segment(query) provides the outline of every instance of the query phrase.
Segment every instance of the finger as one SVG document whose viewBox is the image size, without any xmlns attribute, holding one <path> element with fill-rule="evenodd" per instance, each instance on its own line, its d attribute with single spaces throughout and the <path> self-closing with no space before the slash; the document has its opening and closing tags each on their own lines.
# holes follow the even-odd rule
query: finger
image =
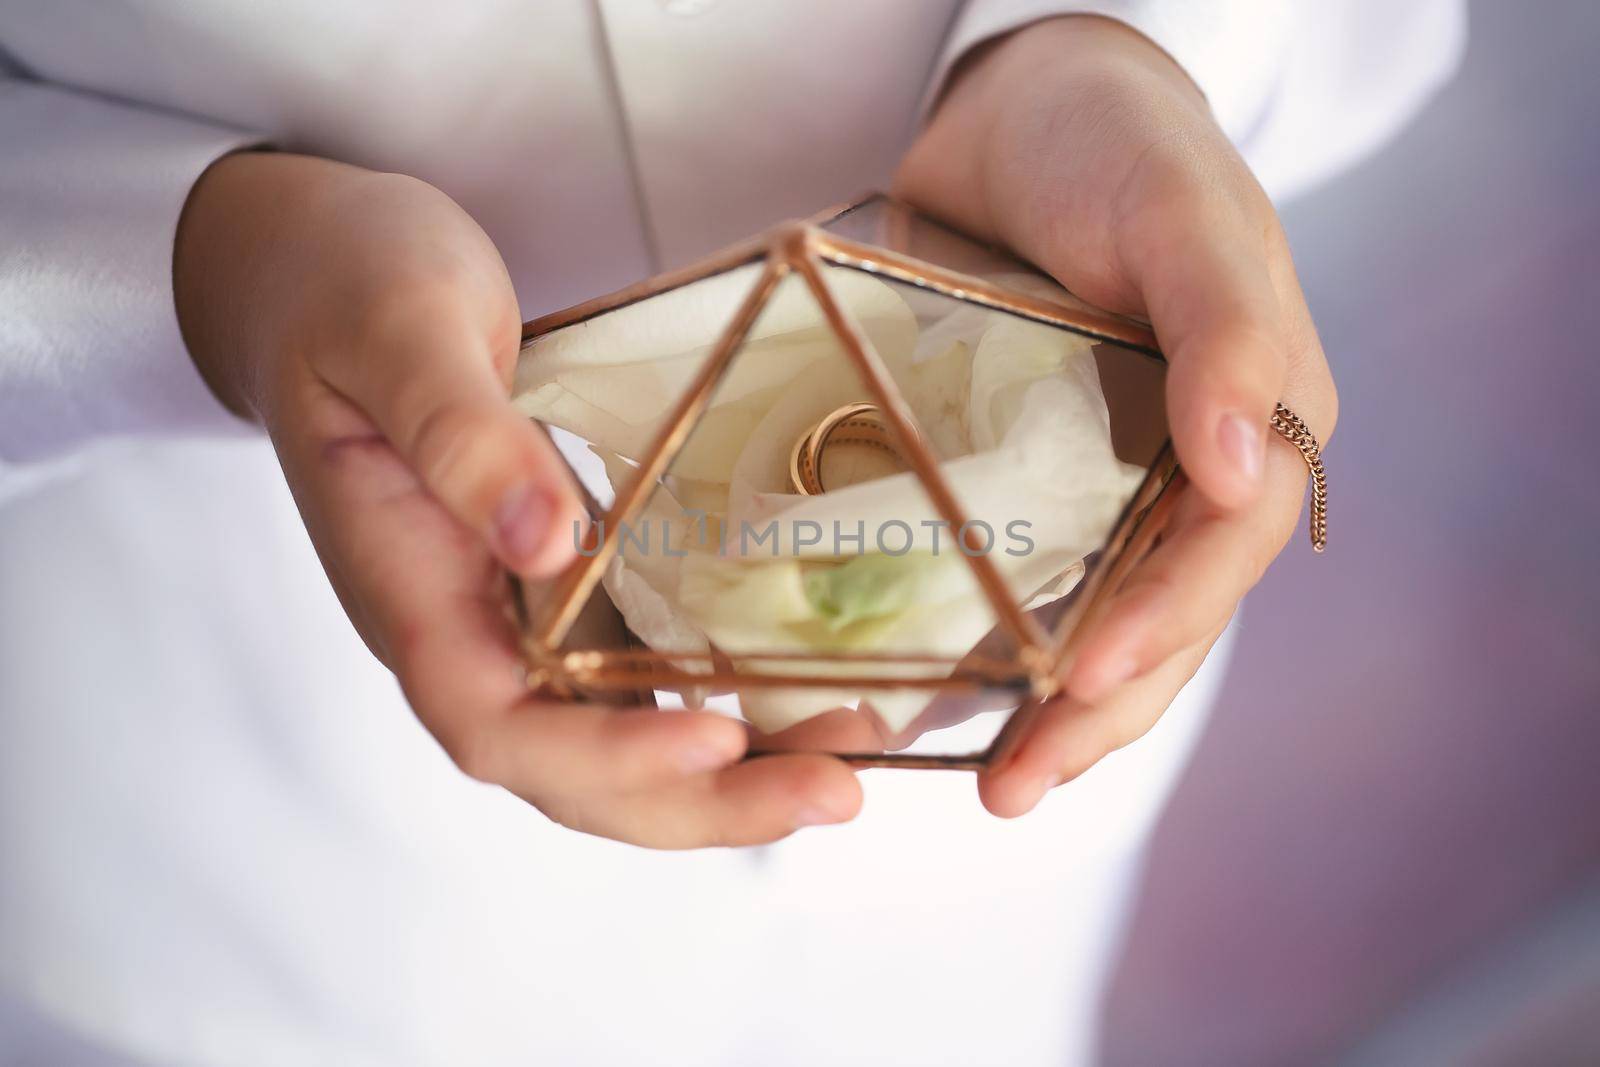
<svg viewBox="0 0 1600 1067">
<path fill-rule="evenodd" d="M 748 726 L 752 749 L 764 752 L 810 752 L 867 753 L 883 751 L 883 740 L 871 716 L 855 709 L 842 707 L 812 717 L 785 729 L 770 733 L 762 733 Z"/>
<path fill-rule="evenodd" d="M 1244 512 L 1223 512 L 1197 493 L 1186 493 L 1161 544 L 1139 563 L 1091 626 L 1076 651 L 1063 685 L 1076 700 L 1092 704 L 1123 683 L 1151 670 L 1182 649 L 1198 641 L 1228 617 L 1289 538 L 1297 520 L 1306 472 L 1298 454 L 1286 447 L 1269 450 L 1268 495 L 1256 506 Z"/>
<path fill-rule="evenodd" d="M 1116 246 L 1123 269 L 1139 292 L 1170 365 L 1167 389 L 1169 419 L 1178 456 L 1198 489 L 1220 507 L 1239 508 L 1257 499 L 1262 489 L 1269 420 L 1284 387 L 1288 363 L 1288 330 L 1272 278 L 1267 235 L 1276 225 L 1269 207 L 1247 174 L 1195 175 L 1191 163 L 1164 168 L 1157 157 L 1134 181 L 1136 203 L 1117 230 Z"/>
<path fill-rule="evenodd" d="M 802 828 L 850 821 L 859 812 L 862 801 L 861 787 L 853 772 L 842 761 L 823 755 L 787 754 L 761 757 L 711 773 L 644 792 L 598 796 L 575 794 L 555 795 L 527 794 L 526 798 L 556 822 L 585 832 L 654 848 L 673 849 L 764 844 L 787 836 Z"/>
<path fill-rule="evenodd" d="M 744 752 L 745 734 L 739 723 L 713 713 L 629 711 L 534 701 L 527 688 L 505 606 L 502 574 L 483 546 L 433 498 L 386 440 L 372 432 L 320 442 L 311 439 L 280 442 L 280 454 L 310 533 L 332 577 L 360 607 L 365 637 L 395 673 L 419 718 L 463 770 L 475 777 L 516 788 L 549 791 L 648 788 L 731 763 Z"/>
<path fill-rule="evenodd" d="M 1022 728 L 1015 744 L 979 776 L 979 796 L 987 809 L 1000 817 L 1016 817 L 1030 812 L 1050 789 L 1076 778 L 1108 754 L 1135 741 L 1149 731 L 1187 682 L 1192 678 L 1222 630 L 1220 626 L 1201 641 L 1178 652 L 1149 673 L 1113 691 L 1097 704 L 1087 704 L 1064 695 L 1037 707 Z"/>
<path fill-rule="evenodd" d="M 515 339 L 494 337 L 446 309 L 433 313 L 412 312 L 395 324 L 376 328 L 378 355 L 373 359 L 341 361 L 327 368 L 330 383 L 363 410 L 419 476 L 423 484 L 458 520 L 481 536 L 505 565 L 524 575 L 551 575 L 575 554 L 574 528 L 586 517 L 566 467 L 545 435 L 507 402 L 507 384 L 500 369 L 515 359 Z"/>
</svg>

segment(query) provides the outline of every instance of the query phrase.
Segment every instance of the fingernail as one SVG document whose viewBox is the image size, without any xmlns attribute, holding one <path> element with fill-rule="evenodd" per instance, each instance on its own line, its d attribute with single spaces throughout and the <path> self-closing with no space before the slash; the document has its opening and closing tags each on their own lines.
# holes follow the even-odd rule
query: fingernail
<svg viewBox="0 0 1600 1067">
<path fill-rule="evenodd" d="M 550 496 L 543 488 L 534 483 L 527 483 L 507 491 L 494 516 L 494 528 L 498 551 L 504 562 L 516 569 L 530 564 L 545 541 L 548 533 L 548 527 L 554 510 Z"/>
<path fill-rule="evenodd" d="M 732 762 L 734 756 L 714 746 L 706 745 L 696 745 L 683 749 L 678 756 L 678 763 L 683 773 L 690 775 L 703 773 L 718 769 Z"/>
<path fill-rule="evenodd" d="M 844 821 L 848 816 L 837 815 L 819 806 L 812 805 L 801 808 L 794 817 L 794 825 L 798 828 L 821 825 L 835 824 Z"/>
<path fill-rule="evenodd" d="M 1265 429 L 1246 417 L 1235 412 L 1224 416 L 1218 430 L 1219 444 L 1224 455 L 1242 478 L 1251 483 L 1256 483 L 1261 479 L 1264 465 Z"/>
</svg>

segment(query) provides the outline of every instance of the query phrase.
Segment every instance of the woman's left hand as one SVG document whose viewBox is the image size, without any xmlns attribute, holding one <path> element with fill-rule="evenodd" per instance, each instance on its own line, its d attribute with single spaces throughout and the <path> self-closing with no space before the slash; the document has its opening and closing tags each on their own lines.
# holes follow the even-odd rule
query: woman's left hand
<svg viewBox="0 0 1600 1067">
<path fill-rule="evenodd" d="M 1294 271 L 1286 239 L 1271 204 L 1183 71 L 1147 39 L 1121 24 L 1089 15 L 1042 21 L 1003 39 L 968 61 L 896 176 L 898 194 L 967 230 L 1009 246 L 1055 276 L 1068 289 L 1103 308 L 1148 317 L 1170 362 L 1167 403 L 1175 447 L 1193 490 L 1184 494 L 1169 535 L 1115 596 L 1072 662 L 1062 695 L 1041 707 L 979 783 L 983 802 L 995 814 L 1014 817 L 1032 809 L 1047 791 L 1146 733 L 1193 674 L 1227 624 L 1237 603 L 1291 537 L 1301 512 L 1307 471 L 1297 450 L 1273 438 L 1268 421 L 1280 398 L 1326 443 L 1338 412 L 1333 382 Z"/>
</svg>

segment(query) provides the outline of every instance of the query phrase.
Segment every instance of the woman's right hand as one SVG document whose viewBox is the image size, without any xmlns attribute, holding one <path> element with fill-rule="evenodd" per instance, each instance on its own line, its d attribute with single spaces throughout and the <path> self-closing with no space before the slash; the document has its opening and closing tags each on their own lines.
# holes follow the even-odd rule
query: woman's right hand
<svg viewBox="0 0 1600 1067">
<path fill-rule="evenodd" d="M 537 700 L 522 682 L 518 649 L 505 615 L 501 565 L 535 578 L 556 572 L 574 555 L 572 528 L 585 518 L 565 467 L 543 436 L 506 402 L 520 336 L 520 316 L 509 276 L 492 242 L 459 206 L 424 182 L 302 156 L 252 152 L 228 156 L 209 168 L 190 196 L 179 229 L 173 270 L 179 319 L 196 365 L 223 404 L 266 427 L 326 574 L 367 647 L 395 673 L 417 715 L 466 774 L 508 788 L 566 827 L 643 845 L 676 848 L 769 842 L 808 825 L 846 821 L 860 809 L 860 787 L 846 764 L 823 755 L 791 754 L 740 763 L 747 737 L 740 723 L 709 712 L 652 713 Z"/>
</svg>

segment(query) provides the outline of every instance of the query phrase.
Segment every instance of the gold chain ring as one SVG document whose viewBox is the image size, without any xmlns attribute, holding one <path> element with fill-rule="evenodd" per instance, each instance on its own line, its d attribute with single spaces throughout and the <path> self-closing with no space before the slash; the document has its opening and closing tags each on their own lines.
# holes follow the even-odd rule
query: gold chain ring
<svg viewBox="0 0 1600 1067">
<path fill-rule="evenodd" d="M 1327 539 L 1327 482 L 1317 440 L 1303 420 L 1284 404 L 1278 403 L 1269 424 L 1275 430 L 1300 452 L 1309 470 L 1312 482 L 1311 505 L 1309 532 L 1314 551 L 1320 553 L 1325 550 Z"/>
</svg>

